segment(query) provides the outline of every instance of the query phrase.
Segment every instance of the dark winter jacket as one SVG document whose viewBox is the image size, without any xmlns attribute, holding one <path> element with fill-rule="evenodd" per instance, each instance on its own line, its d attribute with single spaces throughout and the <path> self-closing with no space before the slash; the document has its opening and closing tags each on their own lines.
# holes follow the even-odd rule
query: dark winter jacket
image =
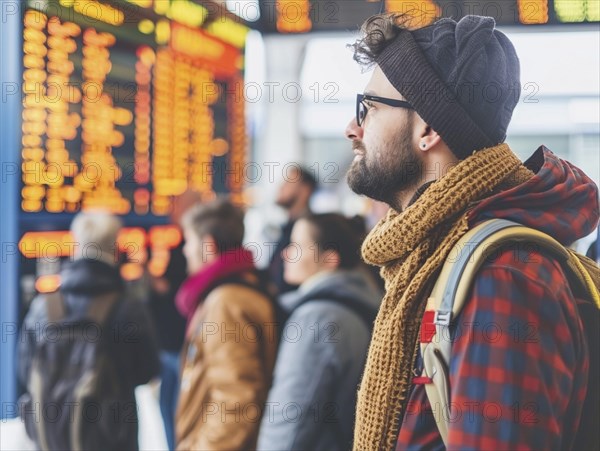
<svg viewBox="0 0 600 451">
<path fill-rule="evenodd" d="M 139 302 L 128 300 L 118 269 L 97 260 L 80 259 L 66 265 L 62 270 L 60 291 L 64 301 L 66 320 L 76 320 L 82 318 L 88 311 L 90 300 L 94 297 L 114 291 L 120 291 L 124 294 L 110 313 L 102 330 L 102 336 L 105 341 L 109 355 L 115 359 L 120 381 L 129 395 L 129 399 L 121 403 L 124 409 L 122 427 L 128 429 L 127 436 L 132 447 L 137 448 L 138 430 L 134 391 L 135 387 L 148 382 L 159 373 L 159 364 L 158 351 L 155 333 L 145 306 Z M 39 295 L 33 301 L 24 321 L 19 342 L 18 362 L 19 380 L 26 387 L 37 342 L 46 339 L 48 334 L 44 333 L 48 320 L 45 296 Z"/>
<path fill-rule="evenodd" d="M 156 329 L 159 345 L 161 349 L 170 352 L 179 353 L 183 345 L 185 335 L 186 321 L 184 317 L 179 313 L 175 305 L 175 296 L 179 288 L 187 276 L 186 260 L 183 254 L 183 241 L 180 245 L 170 251 L 170 257 L 168 265 L 164 274 L 162 277 L 168 285 L 168 289 L 165 293 L 151 292 L 150 296 L 149 309 Z"/>
</svg>

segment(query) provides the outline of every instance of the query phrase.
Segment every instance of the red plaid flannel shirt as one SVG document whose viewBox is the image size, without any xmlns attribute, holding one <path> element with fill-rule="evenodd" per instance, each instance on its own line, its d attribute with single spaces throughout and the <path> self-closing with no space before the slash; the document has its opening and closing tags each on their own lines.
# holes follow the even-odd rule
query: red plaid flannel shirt
<svg viewBox="0 0 600 451">
<path fill-rule="evenodd" d="M 451 405 L 448 441 L 448 449 L 567 449 L 571 447 L 581 414 L 581 405 L 586 392 L 589 357 L 577 306 L 562 269 L 556 261 L 540 253 L 517 249 L 506 251 L 484 265 L 476 278 L 471 295 L 454 324 L 451 332 L 453 343 L 450 367 Z M 480 202 L 470 214 L 471 225 L 490 218 L 510 219 L 545 232 L 566 244 L 590 233 L 598 223 L 598 190 L 594 183 L 577 168 L 558 158 L 542 146 L 526 163 L 537 174 L 529 182 Z M 443 414 L 440 407 L 429 405 L 424 386 L 414 384 L 409 395 L 407 408 L 400 427 L 396 449 L 443 449 L 444 445 L 439 434 L 434 416 Z M 420 355 L 414 372 L 420 375 Z"/>
</svg>

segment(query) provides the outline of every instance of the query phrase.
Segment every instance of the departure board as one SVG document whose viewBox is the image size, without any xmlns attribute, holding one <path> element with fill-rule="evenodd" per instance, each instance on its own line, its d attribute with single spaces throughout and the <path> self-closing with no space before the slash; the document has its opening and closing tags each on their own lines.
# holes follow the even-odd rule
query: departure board
<svg viewBox="0 0 600 451">
<path fill-rule="evenodd" d="M 4 339 L 0 345 L 0 399 L 3 419 L 17 415 L 18 386 L 15 353 L 19 327 L 36 294 L 53 292 L 60 286 L 61 263 L 74 257 L 75 241 L 68 228 L 76 212 L 100 207 L 118 214 L 124 224 L 117 238 L 115 257 L 132 299 L 147 300 L 149 281 L 164 274 L 173 249 L 183 240 L 179 227 L 170 224 L 169 214 L 176 196 L 189 188 L 209 197 L 217 193 L 228 193 L 235 202 L 242 203 L 243 168 L 246 156 L 245 103 L 243 96 L 244 48 L 248 27 L 227 13 L 220 2 L 192 0 L 2 0 L 0 6 L 3 14 L 0 26 L 1 81 L 3 105 L 1 110 L 2 148 L 0 155 L 2 174 L 0 237 L 2 248 L 2 273 L 0 313 Z"/>
<path fill-rule="evenodd" d="M 448 17 L 458 20 L 464 16 L 473 14 L 493 17 L 499 26 L 521 26 L 534 27 L 548 25 L 556 26 L 577 24 L 597 26 L 600 21 L 600 0 L 594 0 L 260 0 L 257 7 L 243 1 L 235 2 L 234 10 L 243 15 L 253 12 L 256 7 L 259 12 L 259 17 L 255 22 L 255 27 L 265 33 L 302 33 L 330 31 L 356 31 L 367 18 L 375 14 L 386 13 L 397 13 L 406 15 L 408 26 L 419 27 L 429 25 L 439 18 Z"/>
<path fill-rule="evenodd" d="M 208 196 L 215 192 L 228 192 L 235 202 L 241 200 L 243 178 L 235 173 L 243 170 L 246 152 L 243 88 L 243 50 L 246 28 L 240 24 L 221 19 L 206 26 L 209 12 L 199 4 L 186 0 L 137 0 L 121 1 L 71 0 L 49 1 L 29 0 L 23 12 L 23 51 L 22 170 L 21 207 L 24 214 L 47 213 L 74 213 L 99 206 L 120 215 L 165 216 L 171 211 L 173 198 L 190 188 Z"/>
</svg>

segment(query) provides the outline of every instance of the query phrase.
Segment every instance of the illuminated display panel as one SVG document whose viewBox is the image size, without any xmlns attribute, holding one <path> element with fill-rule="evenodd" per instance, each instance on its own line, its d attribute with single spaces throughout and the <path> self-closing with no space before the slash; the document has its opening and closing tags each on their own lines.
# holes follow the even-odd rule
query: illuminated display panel
<svg viewBox="0 0 600 451">
<path fill-rule="evenodd" d="M 28 232 L 24 234 L 19 243 L 19 249 L 26 258 L 40 258 L 73 257 L 75 244 L 72 234 L 68 231 L 46 231 L 42 232 Z M 149 244 L 154 247 L 162 247 L 166 249 L 171 249 L 177 247 L 183 239 L 178 227 L 171 225 L 152 226 L 148 232 L 139 227 L 127 227 L 120 230 L 117 240 L 117 246 L 120 252 L 129 253 L 135 252 Z"/>
<path fill-rule="evenodd" d="M 207 18 L 207 8 L 188 0 L 122 0 L 118 1 L 72 0 L 46 1 L 30 0 L 24 11 L 23 46 L 22 174 L 21 205 L 24 215 L 38 213 L 71 213 L 96 207 L 106 208 L 117 214 L 152 217 L 169 215 L 173 197 L 191 188 L 209 196 L 214 192 L 230 192 L 234 198 L 241 199 L 241 189 L 235 170 L 242 171 L 246 153 L 243 91 L 240 87 L 243 66 L 242 53 L 246 27 L 225 21 L 221 29 L 229 34 L 224 39 L 199 28 Z"/>
<path fill-rule="evenodd" d="M 173 225 L 160 225 L 151 227 L 148 231 L 140 227 L 131 227 L 123 228 L 118 235 L 116 244 L 119 254 L 115 256 L 115 260 L 121 256 L 128 262 L 122 265 L 121 272 L 124 278 L 129 281 L 139 279 L 142 275 L 146 264 L 150 273 L 155 276 L 161 276 L 165 272 L 170 256 L 169 251 L 178 246 L 182 240 L 182 234 L 178 227 Z M 73 258 L 75 254 L 76 242 L 70 231 L 46 231 L 42 232 L 25 232 L 17 246 L 24 258 L 51 261 L 60 258 Z M 55 274 L 45 274 L 36 279 L 36 290 L 40 292 L 49 292 L 54 290 L 60 282 L 60 278 Z M 151 257 L 148 262 L 147 246 L 151 248 Z M 95 251 L 92 246 L 91 252 Z"/>
<path fill-rule="evenodd" d="M 27 305 L 36 292 L 51 292 L 60 284 L 60 260 L 72 257 L 75 245 L 67 229 L 73 214 L 100 206 L 124 217 L 126 225 L 118 237 L 122 277 L 128 281 L 137 281 L 147 272 L 160 277 L 168 265 L 171 249 L 179 245 L 182 238 L 177 227 L 166 225 L 174 196 L 192 188 L 208 199 L 216 193 L 228 193 L 234 201 L 242 203 L 243 166 L 246 160 L 245 102 L 243 95 L 243 52 L 248 28 L 226 16 L 215 5 L 188 0 L 28 0 L 23 10 L 22 57 L 23 76 L 21 132 L 20 239 L 18 248 L 23 258 L 20 268 L 20 288 L 23 305 Z"/>
<path fill-rule="evenodd" d="M 284 33 L 304 33 L 310 31 L 312 27 L 312 22 L 310 16 L 310 8 L 311 8 L 309 0 L 277 0 L 276 4 L 277 14 L 277 19 L 276 26 L 278 31 Z"/>
<path fill-rule="evenodd" d="M 442 9 L 432 0 L 420 0 L 416 1 L 410 0 L 386 0 L 385 5 L 385 10 L 389 12 L 401 12 L 409 15 L 410 19 L 407 24 L 411 27 L 416 28 L 427 26 L 434 22 L 436 18 L 442 16 Z"/>
<path fill-rule="evenodd" d="M 393 11 L 408 12 L 411 7 L 414 11 L 415 19 L 420 25 L 430 23 L 434 14 L 441 17 L 451 17 L 456 18 L 471 14 L 485 15 L 494 17 L 497 23 L 503 25 L 554 25 L 580 23 L 597 23 L 600 19 L 598 15 L 600 4 L 599 0 L 455 0 L 387 0 L 386 11 Z M 397 3 L 396 7 L 391 7 L 391 3 Z"/>
<path fill-rule="evenodd" d="M 405 14 L 408 18 L 408 25 L 412 27 L 421 27 L 429 24 L 439 17 L 450 17 L 457 19 L 471 14 L 491 16 L 501 25 L 537 26 L 548 25 L 598 23 L 600 19 L 600 0 L 364 0 L 342 1 L 320 0 L 260 0 L 260 20 L 257 26 L 261 31 L 268 33 L 305 33 L 317 31 L 347 31 L 357 30 L 364 21 L 372 15 L 384 12 L 393 12 Z"/>
</svg>

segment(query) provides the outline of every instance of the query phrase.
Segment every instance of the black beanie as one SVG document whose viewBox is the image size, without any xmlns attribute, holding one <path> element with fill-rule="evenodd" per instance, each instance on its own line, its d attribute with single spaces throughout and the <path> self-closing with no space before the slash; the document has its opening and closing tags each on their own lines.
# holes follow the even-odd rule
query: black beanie
<svg viewBox="0 0 600 451">
<path fill-rule="evenodd" d="M 466 16 L 458 22 L 448 18 L 442 19 L 432 25 L 411 31 L 403 30 L 383 51 L 376 61 L 390 82 L 413 106 L 417 112 L 442 138 L 457 157 L 463 159 L 480 149 L 493 146 L 504 141 L 513 110 L 520 96 L 520 71 L 518 58 L 512 44 L 506 36 L 495 28 L 495 21 L 492 17 Z"/>
</svg>

